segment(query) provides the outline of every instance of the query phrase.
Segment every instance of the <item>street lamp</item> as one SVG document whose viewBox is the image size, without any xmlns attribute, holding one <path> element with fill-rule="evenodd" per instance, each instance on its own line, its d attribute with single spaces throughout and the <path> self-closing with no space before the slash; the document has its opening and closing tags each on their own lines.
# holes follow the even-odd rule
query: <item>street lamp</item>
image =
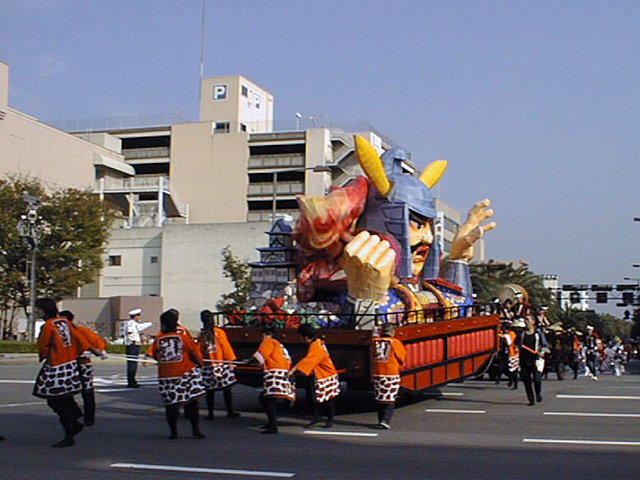
<svg viewBox="0 0 640 480">
<path fill-rule="evenodd" d="M 30 259 L 27 260 L 27 280 L 29 287 L 29 306 L 27 330 L 29 341 L 34 341 L 35 331 L 36 272 L 36 262 L 41 230 L 39 222 L 38 211 L 40 203 L 40 199 L 23 191 L 23 199 L 27 205 L 27 209 L 26 214 L 21 215 L 18 225 L 18 234 L 29 247 L 31 251 Z"/>
<path fill-rule="evenodd" d="M 302 118 L 302 114 L 298 112 L 295 113 L 296 121 L 296 131 L 299 131 L 300 123 L 300 119 Z"/>
<path fill-rule="evenodd" d="M 277 191 L 278 173 L 284 173 L 297 172 L 312 171 L 315 173 L 331 173 L 332 171 L 331 167 L 324 165 L 316 165 L 318 166 L 287 169 L 276 170 L 273 173 L 272 200 L 272 226 L 276 221 L 276 203 Z"/>
</svg>

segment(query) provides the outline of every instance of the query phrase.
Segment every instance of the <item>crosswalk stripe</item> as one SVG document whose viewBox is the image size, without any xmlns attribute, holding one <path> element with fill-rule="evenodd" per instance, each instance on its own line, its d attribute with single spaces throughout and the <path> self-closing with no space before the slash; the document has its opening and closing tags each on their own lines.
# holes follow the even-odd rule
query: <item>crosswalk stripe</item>
<svg viewBox="0 0 640 480">
<path fill-rule="evenodd" d="M 164 471 L 176 472 L 193 473 L 226 474 L 231 475 L 254 476 L 258 476 L 280 478 L 292 478 L 296 473 L 279 472 L 259 471 L 225 469 L 194 467 L 173 466 L 165 465 L 135 464 L 129 463 L 114 463 L 109 466 L 113 468 L 145 470 Z"/>
</svg>

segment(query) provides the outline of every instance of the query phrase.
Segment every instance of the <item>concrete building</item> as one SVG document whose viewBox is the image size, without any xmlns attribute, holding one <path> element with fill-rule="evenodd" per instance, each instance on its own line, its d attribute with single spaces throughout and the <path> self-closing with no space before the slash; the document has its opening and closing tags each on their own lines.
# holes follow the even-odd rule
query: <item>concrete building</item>
<svg viewBox="0 0 640 480">
<path fill-rule="evenodd" d="M 133 127 L 71 127 L 71 134 L 43 124 L 7 106 L 8 66 L 0 64 L 0 121 L 12 127 L 6 129 L 0 122 L 0 152 L 7 145 L 10 156 L 0 156 L 0 165 L 6 172 L 17 171 L 39 177 L 55 185 L 92 186 L 99 196 L 114 203 L 123 211 L 123 220 L 112 232 L 103 271 L 95 285 L 82 288 L 81 296 L 110 297 L 149 296 L 160 297 L 164 308 L 176 308 L 182 312 L 184 325 L 192 329 L 199 328 L 198 312 L 205 308 L 213 309 L 221 294 L 232 290 L 232 284 L 222 276 L 221 252 L 228 244 L 236 256 L 251 262 L 259 258 L 256 248 L 268 245 L 267 232 L 274 218 L 295 218 L 297 212 L 296 195 L 324 195 L 331 185 L 343 185 L 351 178 L 362 173 L 354 155 L 354 132 L 362 135 L 381 153 L 393 143 L 370 127 L 348 131 L 320 126 L 302 130 L 290 128 L 278 131 L 274 128 L 274 98 L 269 92 L 242 76 L 229 76 L 203 79 L 200 88 L 200 116 L 196 122 L 156 120 L 150 124 Z M 436 233 L 445 253 L 460 222 L 460 214 L 438 199 L 437 208 L 442 212 L 436 223 Z M 20 121 L 36 132 L 22 135 L 17 127 Z M 66 172 L 73 170 L 74 178 L 66 178 Z M 39 147 L 38 155 L 25 155 Z"/>
<path fill-rule="evenodd" d="M 96 173 L 109 181 L 120 181 L 135 174 L 133 167 L 124 162 L 124 158 L 118 151 L 117 140 L 112 138 L 110 143 L 105 135 L 95 135 L 89 140 L 74 136 L 40 122 L 37 118 L 11 108 L 8 104 L 9 82 L 9 66 L 0 61 L 0 176 L 36 177 L 51 188 L 64 188 L 73 187 L 83 189 L 94 188 Z"/>
</svg>

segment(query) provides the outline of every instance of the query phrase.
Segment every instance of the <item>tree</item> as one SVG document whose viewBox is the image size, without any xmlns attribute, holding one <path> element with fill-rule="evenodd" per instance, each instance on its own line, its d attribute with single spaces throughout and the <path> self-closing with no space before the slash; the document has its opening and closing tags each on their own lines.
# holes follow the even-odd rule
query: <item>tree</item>
<svg viewBox="0 0 640 480">
<path fill-rule="evenodd" d="M 632 335 L 632 324 L 612 315 L 604 313 L 598 313 L 592 310 L 583 311 L 568 307 L 567 308 L 559 309 L 557 313 L 556 321 L 561 323 L 565 329 L 574 328 L 579 331 L 586 332 L 587 325 L 593 326 L 595 331 L 601 338 L 606 339 L 612 338 L 617 336 L 623 338 Z"/>
<path fill-rule="evenodd" d="M 31 255 L 31 247 L 18 236 L 17 226 L 19 219 L 27 211 L 22 196 L 25 192 L 40 199 L 38 215 L 42 233 L 39 242 L 36 265 L 36 278 L 37 296 L 47 296 L 57 300 L 75 295 L 79 287 L 93 281 L 103 265 L 102 258 L 109 235 L 109 229 L 117 212 L 91 192 L 71 188 L 56 190 L 46 189 L 38 179 L 30 178 L 0 178 L 0 309 L 2 313 L 4 336 L 9 335 L 16 305 L 26 311 L 29 304 L 29 291 L 26 279 L 27 260 Z"/>
<path fill-rule="evenodd" d="M 548 316 L 551 318 L 555 317 L 556 306 L 554 301 L 550 292 L 544 285 L 542 277 L 528 270 L 528 267 L 523 265 L 515 268 L 510 264 L 501 264 L 497 265 L 491 264 L 470 264 L 470 270 L 474 292 L 477 296 L 478 301 L 487 303 L 491 302 L 498 297 L 499 290 L 503 285 L 510 284 L 517 284 L 521 286 L 528 292 L 531 304 L 536 308 L 543 306 L 549 306 Z"/>
<path fill-rule="evenodd" d="M 249 298 L 250 286 L 250 267 L 247 261 L 243 261 L 238 257 L 234 256 L 228 244 L 222 251 L 222 267 L 224 277 L 230 279 L 234 286 L 234 291 L 222 295 L 220 300 L 216 304 L 217 309 L 222 312 L 231 312 L 233 309 L 240 310 L 244 307 Z"/>
</svg>

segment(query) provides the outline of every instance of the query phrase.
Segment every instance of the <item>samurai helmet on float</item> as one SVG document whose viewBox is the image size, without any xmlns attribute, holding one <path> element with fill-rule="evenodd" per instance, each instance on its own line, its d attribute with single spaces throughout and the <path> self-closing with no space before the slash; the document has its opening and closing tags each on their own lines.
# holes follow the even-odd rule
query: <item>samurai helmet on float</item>
<svg viewBox="0 0 640 480">
<path fill-rule="evenodd" d="M 355 135 L 356 156 L 365 174 L 374 188 L 369 189 L 366 207 L 358 222 L 357 230 L 368 230 L 395 239 L 400 250 L 398 254 L 400 262 L 395 274 L 400 278 L 410 278 L 415 275 L 412 251 L 420 248 L 429 250 L 422 271 L 422 279 L 433 279 L 438 277 L 439 273 L 440 252 L 438 242 L 430 241 L 420 245 L 412 245 L 410 238 L 410 220 L 425 224 L 424 228 L 430 228 L 433 235 L 432 222 L 437 215 L 430 190 L 439 180 L 447 166 L 447 160 L 437 160 L 426 167 L 418 178 L 414 175 L 409 164 L 406 152 L 398 148 L 389 149 L 380 157 L 373 146 L 361 136 Z"/>
</svg>

